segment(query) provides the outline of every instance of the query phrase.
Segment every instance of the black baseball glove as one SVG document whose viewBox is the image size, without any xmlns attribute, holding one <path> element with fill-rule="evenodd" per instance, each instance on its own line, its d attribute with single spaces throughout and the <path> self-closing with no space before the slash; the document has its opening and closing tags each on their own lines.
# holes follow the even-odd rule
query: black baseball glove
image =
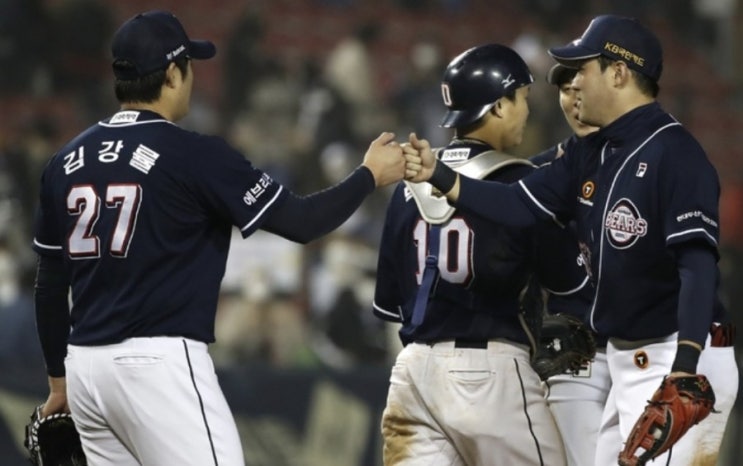
<svg viewBox="0 0 743 466">
<path fill-rule="evenodd" d="M 544 315 L 536 350 L 532 358 L 532 366 L 543 381 L 555 375 L 575 372 L 594 358 L 596 351 L 596 343 L 592 332 L 577 318 L 567 314 L 550 314 Z"/>
<path fill-rule="evenodd" d="M 30 454 L 31 463 L 36 466 L 86 466 L 87 462 L 83 452 L 79 436 L 70 413 L 58 413 L 41 418 L 41 410 L 42 406 L 38 406 L 31 415 L 31 421 L 26 427 L 26 437 L 24 443 Z"/>
</svg>

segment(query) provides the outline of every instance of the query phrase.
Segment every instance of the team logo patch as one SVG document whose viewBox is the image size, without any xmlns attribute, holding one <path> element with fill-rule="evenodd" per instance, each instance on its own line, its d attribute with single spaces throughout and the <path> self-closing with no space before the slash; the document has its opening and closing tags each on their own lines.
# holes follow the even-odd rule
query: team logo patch
<svg viewBox="0 0 743 466">
<path fill-rule="evenodd" d="M 617 249 L 626 249 L 634 245 L 639 238 L 646 235 L 648 226 L 647 222 L 640 214 L 636 206 L 629 199 L 623 198 L 614 204 L 607 214 L 605 219 L 604 226 L 606 230 L 607 237 L 611 245 Z"/>
<path fill-rule="evenodd" d="M 584 199 L 589 199 L 594 195 L 595 189 L 595 185 L 593 181 L 587 180 L 582 186 L 581 190 L 581 194 Z"/>
<path fill-rule="evenodd" d="M 638 368 L 642 369 L 646 369 L 649 364 L 649 359 L 647 353 L 641 350 L 635 353 L 633 359 L 634 359 L 634 363 Z"/>
</svg>

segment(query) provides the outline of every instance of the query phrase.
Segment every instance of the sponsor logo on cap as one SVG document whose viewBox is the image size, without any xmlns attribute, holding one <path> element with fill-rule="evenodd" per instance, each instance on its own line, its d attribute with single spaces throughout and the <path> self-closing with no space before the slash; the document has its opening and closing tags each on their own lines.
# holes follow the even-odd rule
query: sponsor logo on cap
<svg viewBox="0 0 743 466">
<path fill-rule="evenodd" d="M 613 54 L 621 57 L 626 60 L 631 62 L 640 67 L 644 67 L 645 63 L 645 58 L 638 55 L 628 50 L 623 47 L 611 42 L 607 41 L 604 46 L 604 50 Z"/>
<path fill-rule="evenodd" d="M 178 56 L 186 50 L 185 45 L 180 45 L 179 47 L 168 53 L 166 55 L 167 60 L 172 60 Z"/>
</svg>

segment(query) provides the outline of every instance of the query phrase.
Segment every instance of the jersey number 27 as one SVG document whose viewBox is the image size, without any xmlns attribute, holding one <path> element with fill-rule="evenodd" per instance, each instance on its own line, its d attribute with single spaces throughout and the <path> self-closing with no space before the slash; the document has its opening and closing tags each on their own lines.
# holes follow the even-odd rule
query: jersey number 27
<svg viewBox="0 0 743 466">
<path fill-rule="evenodd" d="M 114 209 L 118 210 L 115 224 L 110 237 L 109 250 L 111 255 L 115 257 L 126 257 L 135 228 L 142 197 L 142 191 L 141 186 L 134 184 L 111 184 L 106 187 L 105 200 L 101 199 L 93 185 L 77 185 L 72 187 L 67 197 L 67 210 L 70 215 L 78 217 L 73 229 L 68 238 L 68 251 L 71 259 L 81 259 L 98 258 L 101 254 L 100 237 L 94 233 L 94 229 L 100 217 L 102 204 L 108 209 Z"/>
</svg>

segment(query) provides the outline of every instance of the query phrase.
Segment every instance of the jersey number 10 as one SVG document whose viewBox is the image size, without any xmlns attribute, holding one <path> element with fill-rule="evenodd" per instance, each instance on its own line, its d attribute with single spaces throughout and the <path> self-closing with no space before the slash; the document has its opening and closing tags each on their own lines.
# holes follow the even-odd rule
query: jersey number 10
<svg viewBox="0 0 743 466">
<path fill-rule="evenodd" d="M 428 251 L 429 237 L 429 225 L 422 220 L 418 221 L 413 233 L 415 242 L 417 246 L 417 255 L 418 269 L 416 275 L 417 284 L 421 283 L 427 255 L 434 254 L 438 256 L 438 266 L 440 277 L 448 282 L 456 284 L 465 284 L 473 277 L 472 262 L 472 250 L 474 233 L 464 219 L 455 217 L 440 228 L 439 251 Z"/>
</svg>

